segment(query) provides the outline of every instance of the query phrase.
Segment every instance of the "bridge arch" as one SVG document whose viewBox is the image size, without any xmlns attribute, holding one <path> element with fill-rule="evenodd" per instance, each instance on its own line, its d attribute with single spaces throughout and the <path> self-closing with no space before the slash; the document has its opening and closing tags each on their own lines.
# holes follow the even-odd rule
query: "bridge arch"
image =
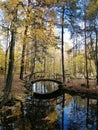
<svg viewBox="0 0 98 130">
<path fill-rule="evenodd" d="M 44 81 L 49 81 L 57 83 L 58 85 L 62 84 L 62 82 L 54 79 L 43 78 L 45 79 L 36 79 L 31 81 L 31 84 L 33 84 L 37 82 Z"/>
<path fill-rule="evenodd" d="M 37 82 L 43 81 L 47 81 L 54 82 L 58 84 L 58 89 L 52 92 L 43 94 L 41 93 L 34 92 L 33 95 L 35 98 L 42 99 L 48 99 L 57 98 L 57 97 L 62 95 L 63 94 L 64 94 L 62 82 L 54 79 L 37 79 L 32 81 L 31 80 L 31 84 L 33 84 Z"/>
</svg>

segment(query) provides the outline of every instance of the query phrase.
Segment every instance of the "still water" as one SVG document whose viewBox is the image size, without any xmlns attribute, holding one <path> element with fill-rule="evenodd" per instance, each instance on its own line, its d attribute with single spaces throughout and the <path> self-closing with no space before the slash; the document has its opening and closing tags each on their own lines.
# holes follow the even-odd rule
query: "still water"
<svg viewBox="0 0 98 130">
<path fill-rule="evenodd" d="M 33 84 L 32 89 L 32 90 L 29 94 L 25 100 L 24 98 L 23 106 L 21 110 L 21 113 L 17 116 L 16 120 L 15 118 L 12 120 L 6 117 L 1 120 L 0 130 L 98 130 L 98 101 L 94 99 L 90 99 L 86 98 L 82 99 L 81 97 L 77 96 L 71 96 L 67 94 L 65 94 L 54 99 L 35 99 L 33 96 L 33 92 L 44 93 L 48 93 L 57 90 L 58 88 L 57 84 L 51 82 L 50 84 L 46 82 L 41 82 Z"/>
<path fill-rule="evenodd" d="M 66 105 L 67 101 L 66 102 L 65 104 L 63 113 L 61 114 L 59 119 L 60 129 L 60 130 L 64 129 L 62 130 L 98 130 L 98 122 L 97 118 L 98 120 L 97 102 L 96 100 L 84 99 L 79 98 L 81 97 L 75 96 L 71 98 L 71 102 L 70 100 L 67 106 L 67 103 Z M 59 105 L 56 107 L 60 110 L 63 108 Z M 68 95 L 64 96 L 66 97 L 67 96 L 68 98 Z M 63 119 L 63 123 L 62 125 L 62 121 Z"/>
</svg>

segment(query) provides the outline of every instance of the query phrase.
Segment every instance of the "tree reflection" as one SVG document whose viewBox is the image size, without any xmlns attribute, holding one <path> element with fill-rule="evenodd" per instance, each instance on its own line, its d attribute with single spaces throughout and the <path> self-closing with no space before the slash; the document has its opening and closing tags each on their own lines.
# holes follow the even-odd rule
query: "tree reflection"
<svg viewBox="0 0 98 130">
<path fill-rule="evenodd" d="M 87 129 L 98 130 L 98 100 L 92 99 L 87 98 L 83 99 L 82 98 L 78 96 L 70 97 L 70 96 L 66 94 L 54 99 L 36 99 L 32 97 L 28 97 L 28 99 L 26 99 L 24 104 L 21 108 L 21 113 L 16 120 L 15 120 L 8 122 L 5 120 L 1 127 L 0 127 L 2 130 L 3 126 L 5 130 L 12 130 L 16 129 L 23 130 L 42 130 L 44 127 L 44 130 L 85 130 Z M 5 118 L 8 119 L 7 117 Z M 5 119 L 4 117 L 3 119 Z"/>
<path fill-rule="evenodd" d="M 96 130 L 98 130 L 98 99 L 97 101 L 97 112 L 96 116 L 97 115 L 96 121 L 97 127 L 96 125 Z"/>
<path fill-rule="evenodd" d="M 73 101 L 72 99 L 69 105 L 70 106 L 66 106 L 66 103 L 64 107 L 64 112 L 62 112 L 62 128 L 59 130 L 62 130 L 66 128 L 66 130 L 79 130 L 90 129 L 97 130 L 98 126 L 98 105 L 97 107 L 98 103 L 96 106 L 96 100 L 92 99 L 82 99 L 78 96 L 74 96 L 76 97 L 73 97 Z M 64 121 L 63 119 L 64 117 Z"/>
<path fill-rule="evenodd" d="M 93 100 L 89 99 L 87 103 L 88 114 L 87 117 L 87 128 L 90 129 L 97 130 L 97 119 L 96 121 L 97 117 L 97 100 L 91 99 Z"/>
</svg>

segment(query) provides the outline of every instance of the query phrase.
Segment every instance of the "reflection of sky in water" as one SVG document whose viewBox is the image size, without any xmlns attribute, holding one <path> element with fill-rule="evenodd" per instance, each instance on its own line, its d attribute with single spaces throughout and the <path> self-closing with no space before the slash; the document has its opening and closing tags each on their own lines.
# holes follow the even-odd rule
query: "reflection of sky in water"
<svg viewBox="0 0 98 130">
<path fill-rule="evenodd" d="M 96 100 L 88 100 L 90 104 L 93 104 L 91 108 L 91 105 L 89 111 L 88 115 L 92 122 L 93 123 L 89 122 L 88 124 L 88 128 L 86 128 L 87 110 L 87 99 L 81 99 L 81 97 L 77 96 L 73 96 L 73 97 L 67 94 L 65 94 L 65 99 L 66 99 L 64 103 L 65 106 L 62 110 L 62 100 L 63 100 L 62 96 L 60 97 L 59 97 L 53 101 L 36 99 L 29 95 L 25 100 L 27 106 L 25 107 L 24 120 L 26 116 L 26 118 L 29 118 L 29 121 L 25 122 L 25 125 L 28 126 L 31 120 L 31 125 L 35 120 L 35 123 L 37 126 L 39 130 L 41 126 L 41 128 L 46 125 L 45 124 L 46 121 L 45 120 L 43 120 L 44 122 L 42 127 L 42 125 L 36 124 L 36 120 L 37 121 L 41 122 L 42 120 L 41 119 L 48 119 L 52 122 L 58 121 L 56 122 L 59 123 L 58 128 L 55 130 L 98 130 L 96 127 L 96 126 L 98 122 L 96 124 L 96 116 L 98 113 L 96 110 L 95 112 L 96 106 Z M 32 85 L 32 92 L 46 93 L 49 92 L 53 91 L 59 88 L 57 83 L 50 83 L 50 85 L 47 81 L 46 85 L 44 82 L 38 82 L 36 85 L 36 83 Z M 20 124 L 21 125 L 23 120 L 22 119 L 18 121 Z M 63 125 L 64 127 L 62 129 L 62 119 L 65 119 L 63 120 L 64 124 Z M 17 130 L 18 127 L 16 123 L 15 125 L 16 129 L 12 129 L 14 130 Z M 4 130 L 5 129 L 1 126 L 0 125 L 0 130 Z M 46 128 L 48 129 L 47 127 L 47 123 L 49 125 L 52 125 L 47 121 Z M 30 129 L 29 129 L 30 125 L 27 130 L 32 130 Z M 11 126 L 11 128 L 14 127 L 14 126 Z M 14 123 L 10 124 L 13 125 L 13 124 Z M 34 117 L 35 115 L 35 119 Z M 6 128 L 5 130 L 7 130 Z M 34 104 L 31 104 L 32 103 Z"/>
<path fill-rule="evenodd" d="M 44 81 L 46 82 L 37 82 L 32 85 L 32 91 L 34 92 L 43 93 L 41 94 L 48 93 L 49 93 L 58 89 L 58 84 L 54 82 L 51 82 L 51 85 L 49 81 Z"/>
<path fill-rule="evenodd" d="M 86 130 L 86 117 L 87 119 L 86 115 L 87 111 L 86 105 L 84 108 L 84 105 L 80 105 L 80 104 L 74 102 L 74 100 L 70 100 L 72 101 L 66 106 L 66 102 L 65 105 L 65 106 L 63 110 L 62 111 L 62 107 L 61 105 L 57 105 L 57 111 L 59 115 L 60 113 L 59 118 L 59 122 L 60 126 L 59 130 L 82 130 Z M 96 127 L 96 114 L 94 109 L 92 113 L 90 109 L 89 111 L 89 115 L 91 116 L 89 116 L 91 120 L 94 119 L 93 122 L 94 123 L 90 123 L 89 121 L 88 126 L 88 130 L 97 130 Z M 62 129 L 62 114 L 64 117 L 64 128 Z M 85 98 L 84 100 L 86 101 Z M 63 114 L 64 112 L 64 116 Z"/>
<path fill-rule="evenodd" d="M 2 125 L 1 127 L 0 125 L 0 130 L 4 130 Z"/>
<path fill-rule="evenodd" d="M 64 110 L 64 129 L 67 130 L 70 122 L 69 123 L 68 114 L 70 113 L 71 109 L 71 104 L 68 105 L 70 106 L 65 107 Z M 59 104 L 57 107 L 58 111 L 59 114 L 60 112 L 60 117 L 59 121 L 60 125 L 60 130 L 62 130 L 62 108 Z"/>
<path fill-rule="evenodd" d="M 93 111 L 90 107 L 89 111 L 89 115 L 88 113 L 90 121 L 89 123 L 88 121 L 88 128 L 86 128 L 87 118 L 87 99 L 80 99 L 82 98 L 78 96 L 74 96 L 69 102 L 68 104 L 66 99 L 64 110 L 63 108 L 62 110 L 62 108 L 61 104 L 57 105 L 57 112 L 59 116 L 59 121 L 58 121 L 60 126 L 58 127 L 61 127 L 57 130 L 86 130 L 86 129 L 91 130 L 97 130 L 96 127 L 96 114 L 94 109 L 93 107 Z M 49 85 L 49 84 L 46 84 L 44 87 L 44 84 L 43 84 L 39 82 L 39 83 L 33 85 L 33 92 L 36 92 L 47 93 L 52 91 L 55 90 L 54 84 Z M 64 125 L 63 123 L 64 128 L 62 129 L 62 120 L 63 119 L 64 119 Z M 92 103 L 96 102 L 95 100 L 91 100 Z M 38 86 L 36 90 L 36 85 Z M 62 119 L 62 117 L 63 114 L 63 118 Z M 48 85 L 48 87 L 46 86 Z"/>
</svg>

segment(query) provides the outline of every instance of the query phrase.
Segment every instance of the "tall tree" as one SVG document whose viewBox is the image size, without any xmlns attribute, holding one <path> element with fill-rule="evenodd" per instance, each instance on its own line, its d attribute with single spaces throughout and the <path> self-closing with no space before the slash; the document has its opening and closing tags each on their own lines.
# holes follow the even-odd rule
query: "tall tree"
<svg viewBox="0 0 98 130">
<path fill-rule="evenodd" d="M 26 42 L 28 29 L 29 27 L 29 23 L 28 22 L 30 21 L 26 20 L 29 18 L 29 14 L 31 13 L 30 4 L 30 0 L 28 0 L 27 9 L 26 15 L 25 24 L 24 34 L 23 41 L 22 54 L 21 62 L 20 71 L 20 79 L 22 79 L 23 80 L 24 68 L 25 70 L 24 66 L 25 68 L 24 61 L 25 63 L 25 59 L 26 45 L 27 43 Z"/>
<path fill-rule="evenodd" d="M 89 23 L 89 28 L 88 26 L 89 29 L 88 30 L 90 33 L 90 35 L 96 35 L 92 38 L 95 39 L 95 47 L 93 53 L 94 54 L 95 52 L 95 54 L 93 58 L 95 62 L 96 68 L 96 83 L 98 86 L 98 37 L 97 39 L 98 35 L 98 21 L 97 23 L 98 19 L 98 0 L 90 0 L 89 3 L 87 13 L 87 19 Z"/>
<path fill-rule="evenodd" d="M 17 12 L 18 2 L 15 6 L 14 4 L 14 7 L 10 9 L 10 7 L 9 9 L 11 2 L 9 5 L 9 8 L 7 4 L 8 3 L 4 3 L 3 5 L 5 10 L 4 10 L 6 14 L 9 14 L 10 10 L 12 14 L 12 18 L 10 22 L 11 22 L 10 28 L 11 36 L 10 46 L 9 55 L 9 56 L 8 71 L 6 81 L 4 88 L 4 93 L 0 106 L 1 109 L 2 107 L 6 102 L 7 100 L 11 89 L 13 77 L 14 63 L 14 49 L 15 45 L 16 33 L 16 28 L 17 16 Z"/>
<path fill-rule="evenodd" d="M 87 27 L 86 20 L 87 22 L 86 15 L 87 15 L 86 12 L 87 12 L 86 9 L 86 1 L 84 0 L 84 16 L 85 14 L 84 19 L 84 35 L 85 49 L 85 67 L 86 73 L 87 85 L 88 89 L 89 87 L 89 83 L 88 70 L 88 63 L 87 50 L 87 44 L 86 39 L 87 41 L 86 34 L 87 33 L 86 30 L 87 30 L 86 25 Z"/>
<path fill-rule="evenodd" d="M 63 79 L 63 83 L 65 83 L 65 74 L 64 61 L 64 16 L 65 8 L 63 4 L 62 9 L 62 26 L 61 24 L 62 28 L 62 32 L 61 30 L 62 34 L 62 36 L 61 40 L 62 44 L 62 52 L 61 50 L 62 54 L 62 69 Z"/>
</svg>

